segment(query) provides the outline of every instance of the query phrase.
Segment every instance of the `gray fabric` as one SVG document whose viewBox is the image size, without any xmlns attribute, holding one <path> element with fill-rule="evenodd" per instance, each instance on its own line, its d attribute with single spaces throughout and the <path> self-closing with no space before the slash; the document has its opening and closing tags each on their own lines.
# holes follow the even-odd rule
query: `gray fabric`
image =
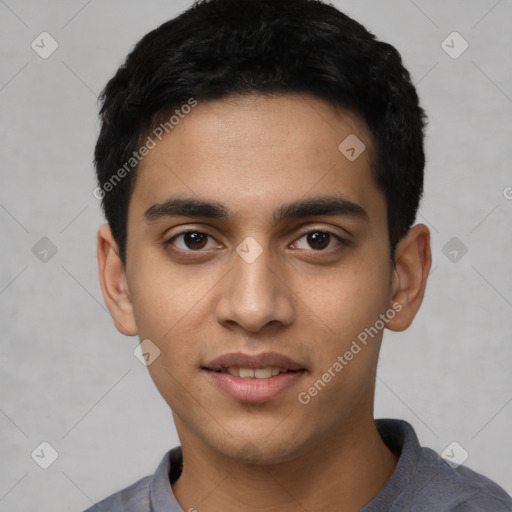
<svg viewBox="0 0 512 512">
<path fill-rule="evenodd" d="M 375 421 L 381 436 L 391 450 L 400 455 L 399 461 L 394 473 L 376 497 L 360 512 L 480 512 L 484 511 L 495 512 L 512 511 L 512 498 L 498 485 L 485 477 L 463 466 L 454 469 L 434 451 L 420 446 L 413 427 L 407 422 L 400 420 L 383 419 Z M 145 477 L 126 488 L 108 497 L 84 512 L 183 512 L 173 495 L 170 483 L 178 478 L 182 468 L 181 447 L 176 447 L 165 454 L 154 475 Z"/>
</svg>

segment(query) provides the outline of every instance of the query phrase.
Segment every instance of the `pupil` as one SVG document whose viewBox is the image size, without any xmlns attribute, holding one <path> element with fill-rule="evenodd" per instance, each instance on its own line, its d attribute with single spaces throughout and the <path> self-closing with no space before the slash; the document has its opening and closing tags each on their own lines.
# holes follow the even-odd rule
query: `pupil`
<svg viewBox="0 0 512 512">
<path fill-rule="evenodd" d="M 191 249 L 199 249 L 204 247 L 206 238 L 205 234 L 196 232 L 189 232 L 184 235 L 185 241 L 186 246 Z"/>
<path fill-rule="evenodd" d="M 322 249 L 326 247 L 329 243 L 329 239 L 330 235 L 327 233 L 316 232 L 309 235 L 308 236 L 308 243 L 313 246 L 313 248 L 318 248 Z M 314 244 L 322 246 L 320 247 L 314 247 L 316 245 Z"/>
</svg>

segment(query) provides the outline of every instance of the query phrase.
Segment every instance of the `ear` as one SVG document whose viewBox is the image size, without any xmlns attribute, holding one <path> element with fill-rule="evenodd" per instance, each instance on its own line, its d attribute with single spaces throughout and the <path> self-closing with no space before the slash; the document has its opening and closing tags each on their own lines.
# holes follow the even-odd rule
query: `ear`
<svg viewBox="0 0 512 512">
<path fill-rule="evenodd" d="M 97 250 L 100 283 L 104 299 L 117 329 L 123 334 L 130 336 L 138 335 L 138 331 L 135 321 L 131 299 L 128 288 L 124 267 L 119 255 L 119 250 L 111 231 L 109 225 L 102 225 L 98 231 L 97 238 L 98 245 Z"/>
<path fill-rule="evenodd" d="M 403 331 L 409 327 L 422 303 L 425 291 L 427 278 L 429 274 L 432 261 L 430 242 L 430 232 L 426 225 L 419 224 L 412 227 L 407 234 L 397 245 L 395 253 L 395 267 L 392 280 L 392 303 L 398 313 L 386 323 L 386 327 L 393 331 Z"/>
</svg>

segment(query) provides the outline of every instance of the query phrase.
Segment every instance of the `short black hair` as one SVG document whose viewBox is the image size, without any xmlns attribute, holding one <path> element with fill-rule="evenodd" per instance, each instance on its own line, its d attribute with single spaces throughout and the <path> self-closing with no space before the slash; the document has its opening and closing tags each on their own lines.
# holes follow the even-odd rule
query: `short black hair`
<svg viewBox="0 0 512 512">
<path fill-rule="evenodd" d="M 392 258 L 397 244 L 413 224 L 423 191 L 423 174 L 425 162 L 423 143 L 426 114 L 419 104 L 418 95 L 399 53 L 392 45 L 380 41 L 364 27 L 331 5 L 318 0 L 199 0 L 180 15 L 146 34 L 135 46 L 99 96 L 101 129 L 95 149 L 95 162 L 98 184 L 95 195 L 101 199 L 104 212 L 120 250 L 121 261 L 126 265 L 127 222 L 129 201 L 133 190 L 140 156 L 137 150 L 154 127 L 178 109 L 196 102 L 221 99 L 233 95 L 256 93 L 267 95 L 283 93 L 305 93 L 352 111 L 364 120 L 372 136 L 375 157 L 372 170 L 377 184 L 386 197 L 388 230 Z"/>
</svg>

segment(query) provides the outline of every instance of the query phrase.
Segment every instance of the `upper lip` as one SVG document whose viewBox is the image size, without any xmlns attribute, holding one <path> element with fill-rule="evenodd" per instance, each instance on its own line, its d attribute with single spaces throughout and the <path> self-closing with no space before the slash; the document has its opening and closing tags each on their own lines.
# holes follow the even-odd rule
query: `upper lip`
<svg viewBox="0 0 512 512">
<path fill-rule="evenodd" d="M 294 371 L 303 369 L 305 368 L 287 356 L 275 353 L 268 352 L 256 355 L 250 355 L 242 353 L 233 353 L 225 354 L 212 360 L 204 365 L 203 368 L 217 371 L 226 368 L 234 367 L 258 369 L 272 367 Z"/>
</svg>

